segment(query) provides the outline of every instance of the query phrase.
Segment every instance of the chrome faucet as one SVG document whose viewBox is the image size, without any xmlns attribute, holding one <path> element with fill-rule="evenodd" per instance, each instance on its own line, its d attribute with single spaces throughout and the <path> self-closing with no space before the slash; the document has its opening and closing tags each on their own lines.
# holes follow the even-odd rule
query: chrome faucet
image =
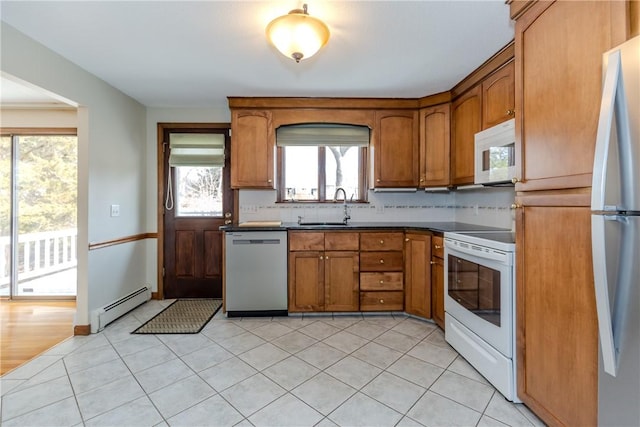
<svg viewBox="0 0 640 427">
<path fill-rule="evenodd" d="M 343 187 L 338 187 L 335 192 L 334 195 L 334 202 L 337 202 L 337 198 L 340 191 L 342 192 L 343 196 L 343 223 L 346 225 L 348 221 L 351 217 L 348 213 L 347 200 L 346 192 Z"/>
</svg>

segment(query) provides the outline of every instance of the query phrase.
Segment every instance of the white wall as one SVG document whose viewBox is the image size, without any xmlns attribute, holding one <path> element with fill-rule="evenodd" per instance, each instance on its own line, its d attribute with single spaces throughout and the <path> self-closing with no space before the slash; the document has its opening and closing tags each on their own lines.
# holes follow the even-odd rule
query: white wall
<svg viewBox="0 0 640 427">
<path fill-rule="evenodd" d="M 150 246 L 146 241 L 124 244 L 88 252 L 88 245 L 146 232 L 147 228 L 146 168 L 147 164 L 146 129 L 146 110 L 142 105 L 111 86 L 1 21 L 1 66 L 4 73 L 61 96 L 79 105 L 77 121 L 78 137 L 78 287 L 76 325 L 89 325 L 89 312 L 147 283 L 145 260 Z M 109 204 L 120 204 L 120 217 L 110 218 Z"/>
<path fill-rule="evenodd" d="M 30 109 L 18 108 L 0 108 L 0 127 L 23 128 L 77 128 L 77 113 L 75 108 L 63 109 Z"/>
</svg>

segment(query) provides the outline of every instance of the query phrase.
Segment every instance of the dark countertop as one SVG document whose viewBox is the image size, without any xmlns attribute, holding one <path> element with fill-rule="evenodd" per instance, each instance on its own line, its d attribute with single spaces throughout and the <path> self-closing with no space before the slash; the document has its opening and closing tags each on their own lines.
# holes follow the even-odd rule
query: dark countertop
<svg viewBox="0 0 640 427">
<path fill-rule="evenodd" d="M 300 225 L 296 223 L 283 223 L 278 227 L 252 227 L 233 225 L 220 226 L 220 230 L 225 232 L 250 231 L 278 231 L 301 230 L 369 230 L 386 229 L 409 230 L 430 230 L 436 232 L 456 232 L 479 231 L 510 231 L 509 229 L 456 222 L 350 222 L 347 226 L 337 225 Z"/>
</svg>

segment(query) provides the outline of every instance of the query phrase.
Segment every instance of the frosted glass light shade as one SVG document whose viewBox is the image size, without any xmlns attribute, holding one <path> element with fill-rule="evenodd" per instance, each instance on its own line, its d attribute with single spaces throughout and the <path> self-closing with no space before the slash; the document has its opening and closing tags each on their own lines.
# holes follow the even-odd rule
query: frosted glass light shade
<svg viewBox="0 0 640 427">
<path fill-rule="evenodd" d="M 317 53 L 319 49 L 327 43 L 330 33 L 328 27 L 320 20 L 308 15 L 305 4 L 303 9 L 294 9 L 288 14 L 279 17 L 270 22 L 266 28 L 266 34 L 271 43 L 284 55 L 293 59 L 298 62 L 303 59 L 307 59 Z"/>
</svg>

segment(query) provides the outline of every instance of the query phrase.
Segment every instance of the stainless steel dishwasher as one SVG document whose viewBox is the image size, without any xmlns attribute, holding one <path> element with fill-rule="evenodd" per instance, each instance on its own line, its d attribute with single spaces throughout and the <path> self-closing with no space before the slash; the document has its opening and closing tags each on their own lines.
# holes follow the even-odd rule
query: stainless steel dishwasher
<svg viewBox="0 0 640 427">
<path fill-rule="evenodd" d="M 225 302 L 228 317 L 255 316 L 287 316 L 287 231 L 228 231 L 225 236 Z"/>
</svg>

